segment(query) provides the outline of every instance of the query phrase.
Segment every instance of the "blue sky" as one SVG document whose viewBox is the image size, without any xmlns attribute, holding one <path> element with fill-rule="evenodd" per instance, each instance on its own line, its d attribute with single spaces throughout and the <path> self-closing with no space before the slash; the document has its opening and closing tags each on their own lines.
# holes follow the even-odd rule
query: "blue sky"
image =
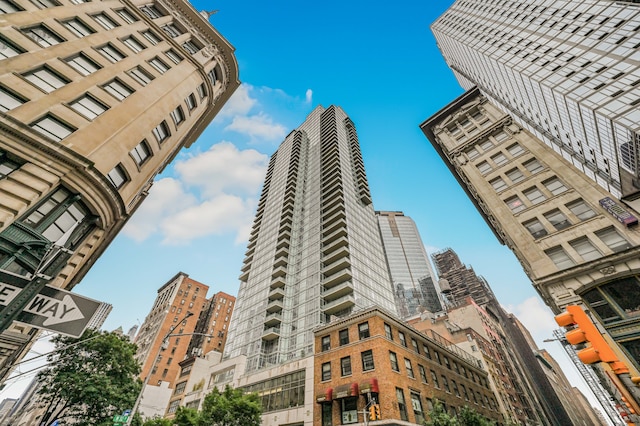
<svg viewBox="0 0 640 426">
<path fill-rule="evenodd" d="M 356 124 L 375 210 L 400 210 L 415 220 L 429 252 L 450 247 L 489 282 L 501 303 L 520 318 L 539 341 L 550 336 L 554 325 L 552 314 L 541 302 L 511 251 L 500 245 L 417 126 L 463 92 L 440 55 L 428 26 L 453 2 L 449 0 L 383 2 L 378 0 L 326 0 L 322 2 L 221 0 L 214 3 L 194 1 L 197 10 L 219 10 L 210 21 L 235 48 L 243 85 L 193 146 L 184 150 L 157 180 L 147 200 L 74 291 L 85 296 L 113 304 L 113 310 L 104 327 L 109 330 L 141 324 L 152 305 L 158 288 L 180 271 L 210 287 L 209 295 L 220 290 L 235 295 L 238 288 L 238 277 L 268 158 L 287 134 L 317 105 L 342 107 Z M 564 355 L 553 345 L 554 356 L 561 362 Z"/>
</svg>

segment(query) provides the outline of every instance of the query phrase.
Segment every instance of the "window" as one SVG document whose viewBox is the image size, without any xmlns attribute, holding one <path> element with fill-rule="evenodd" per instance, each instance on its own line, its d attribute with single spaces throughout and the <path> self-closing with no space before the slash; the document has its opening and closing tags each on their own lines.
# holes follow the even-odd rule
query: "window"
<svg viewBox="0 0 640 426">
<path fill-rule="evenodd" d="M 193 93 L 186 98 L 185 97 L 185 101 L 187 105 L 189 111 L 191 111 L 197 107 L 197 102 L 195 97 Z"/>
<path fill-rule="evenodd" d="M 217 65 L 210 71 L 209 71 L 207 75 L 208 75 L 212 85 L 215 86 L 216 82 L 220 80 L 220 70 L 218 65 Z"/>
<path fill-rule="evenodd" d="M 423 344 L 423 351 L 425 355 L 428 359 L 432 359 L 431 353 L 428 347 L 429 346 L 427 346 Z"/>
<path fill-rule="evenodd" d="M 558 268 L 559 270 L 563 270 L 575 265 L 575 263 L 567 254 L 561 246 L 557 246 L 547 250 L 545 252 Z"/>
<path fill-rule="evenodd" d="M 350 356 L 345 357 L 341 358 L 341 375 L 344 376 L 348 376 L 352 374 L 351 361 L 351 360 Z"/>
<path fill-rule="evenodd" d="M 22 29 L 22 33 L 31 39 L 35 42 L 42 47 L 49 47 L 60 43 L 64 41 L 63 39 L 47 27 L 43 25 L 34 26 Z"/>
<path fill-rule="evenodd" d="M 457 384 L 454 380 L 451 380 L 451 383 L 454 393 L 457 397 L 461 397 Z"/>
<path fill-rule="evenodd" d="M 202 83 L 202 84 L 198 86 L 197 90 L 201 100 L 205 98 L 207 96 L 207 92 L 204 83 Z"/>
<path fill-rule="evenodd" d="M 177 384 L 176 385 L 174 392 L 174 395 L 178 395 L 184 393 L 184 391 L 186 387 L 187 382 L 185 381 L 182 382 Z"/>
<path fill-rule="evenodd" d="M 154 68 L 161 74 L 163 74 L 168 71 L 171 68 L 159 58 L 155 57 L 150 60 L 149 59 L 149 64 Z"/>
<path fill-rule="evenodd" d="M 102 86 L 103 89 L 117 99 L 121 101 L 123 100 L 134 92 L 132 89 L 123 83 L 119 79 L 115 79 Z"/>
<path fill-rule="evenodd" d="M 128 181 L 128 177 L 122 165 L 118 164 L 106 175 L 111 184 L 117 189 L 121 187 Z"/>
<path fill-rule="evenodd" d="M 384 322 L 384 326 L 385 334 L 388 339 L 393 341 L 393 337 L 392 330 L 389 324 L 385 323 Z"/>
<path fill-rule="evenodd" d="M 442 361 L 439 352 L 434 350 L 433 353 L 434 353 L 434 357 L 439 364 L 442 365 Z"/>
<path fill-rule="evenodd" d="M 405 369 L 406 367 L 408 377 L 412 378 L 416 378 L 415 377 L 411 362 L 409 359 L 405 358 L 404 360 L 405 364 Z"/>
<path fill-rule="evenodd" d="M 84 37 L 89 35 L 95 32 L 95 31 L 78 18 L 73 18 L 63 22 L 63 25 L 72 33 L 78 37 Z"/>
<path fill-rule="evenodd" d="M 146 140 L 143 140 L 130 151 L 130 155 L 131 155 L 138 166 L 142 165 L 151 155 L 151 150 Z"/>
<path fill-rule="evenodd" d="M 535 174 L 543 169 L 543 167 L 537 159 L 532 159 L 522 164 L 531 174 Z"/>
<path fill-rule="evenodd" d="M 158 142 L 160 143 L 167 139 L 170 135 L 170 132 L 167 124 L 166 121 L 162 121 L 161 123 L 152 130 L 152 132 Z"/>
<path fill-rule="evenodd" d="M 161 27 L 161 28 L 165 33 L 167 35 L 172 38 L 175 38 L 181 35 L 183 33 L 173 24 L 167 24 Z"/>
<path fill-rule="evenodd" d="M 412 407 L 415 418 L 415 422 L 418 424 L 424 424 L 425 421 L 420 395 L 414 392 L 410 392 Z"/>
<path fill-rule="evenodd" d="M 345 345 L 349 343 L 349 336 L 348 329 L 344 329 L 339 331 L 339 342 L 340 346 Z"/>
<path fill-rule="evenodd" d="M 408 417 L 406 404 L 403 390 L 400 388 L 396 388 L 396 394 L 398 402 L 398 407 L 400 415 L 401 420 L 408 421 Z"/>
<path fill-rule="evenodd" d="M 515 143 L 507 148 L 507 150 L 512 157 L 515 157 L 520 155 L 524 153 L 526 151 L 517 143 Z"/>
<path fill-rule="evenodd" d="M 60 141 L 75 131 L 75 129 L 63 122 L 51 114 L 48 114 L 29 125 L 30 127 L 47 137 L 56 141 Z"/>
<path fill-rule="evenodd" d="M 37 7 L 41 9 L 44 9 L 52 7 L 61 6 L 59 5 L 61 4 L 54 0 L 31 0 L 31 4 L 32 3 Z"/>
<path fill-rule="evenodd" d="M 111 62 L 115 63 L 125 58 L 125 55 L 118 50 L 112 45 L 109 43 L 97 48 L 100 53 Z"/>
<path fill-rule="evenodd" d="M 124 9 L 118 9 L 120 10 L 116 10 L 116 14 L 121 17 L 124 21 L 130 24 L 132 24 L 138 20 L 136 17 L 131 14 L 128 10 Z"/>
<path fill-rule="evenodd" d="M 330 362 L 326 362 L 328 363 L 323 363 L 321 369 L 322 369 L 322 373 L 321 380 L 323 381 L 327 381 L 331 379 L 331 366 Z"/>
<path fill-rule="evenodd" d="M 370 337 L 369 327 L 368 322 L 365 322 L 358 325 L 359 334 L 359 338 L 360 340 L 365 339 Z"/>
<path fill-rule="evenodd" d="M 477 167 L 481 174 L 485 175 L 491 171 L 492 170 L 492 166 L 486 161 L 483 161 L 477 165 Z"/>
<path fill-rule="evenodd" d="M 585 261 L 595 260 L 603 256 L 602 255 L 595 246 L 591 243 L 587 237 L 582 237 L 575 240 L 568 242 L 578 253 Z"/>
<path fill-rule="evenodd" d="M 79 73 L 84 76 L 90 75 L 100 69 L 101 67 L 96 63 L 85 55 L 80 53 L 65 60 L 67 64 Z"/>
<path fill-rule="evenodd" d="M 479 157 L 480 154 L 478 150 L 474 148 L 472 148 L 466 152 L 470 160 L 474 160 L 475 158 Z"/>
<path fill-rule="evenodd" d="M 421 379 L 423 383 L 428 383 L 427 378 L 426 372 L 425 367 L 419 364 L 418 366 Z"/>
<path fill-rule="evenodd" d="M 166 14 L 160 11 L 155 5 L 151 4 L 148 4 L 141 7 L 140 8 L 141 11 L 151 19 L 156 19 L 166 15 Z"/>
<path fill-rule="evenodd" d="M 161 42 L 161 39 L 154 33 L 149 30 L 145 30 L 147 31 L 142 32 L 142 34 L 152 45 L 156 45 Z"/>
<path fill-rule="evenodd" d="M 322 421 L 321 426 L 333 426 L 332 415 L 332 409 L 333 405 L 330 403 L 323 403 L 321 404 L 322 414 Z"/>
<path fill-rule="evenodd" d="M 443 387 L 447 393 L 451 393 L 451 392 L 448 381 L 446 376 L 442 375 L 441 376 Z"/>
<path fill-rule="evenodd" d="M 10 0 L 0 0 L 0 14 L 5 14 L 17 12 L 24 10 L 19 6 L 12 1 Z"/>
<path fill-rule="evenodd" d="M 469 398 L 466 387 L 462 384 L 460 384 L 460 387 L 462 391 L 462 393 L 464 397 L 465 401 L 469 401 Z"/>
<path fill-rule="evenodd" d="M 419 354 L 420 353 L 417 341 L 413 338 L 411 338 L 412 346 L 415 352 Z"/>
<path fill-rule="evenodd" d="M 449 369 L 451 369 L 451 366 L 449 358 L 447 356 L 443 356 L 444 365 Z"/>
<path fill-rule="evenodd" d="M 578 217 L 578 219 L 582 220 L 586 220 L 590 218 L 595 216 L 597 214 L 581 199 L 580 199 L 566 205 L 568 209 L 569 208 L 574 215 Z"/>
<path fill-rule="evenodd" d="M 563 213 L 560 210 L 556 209 L 551 211 L 544 214 L 544 217 L 553 225 L 556 230 L 561 230 L 571 226 L 571 224 Z"/>
<path fill-rule="evenodd" d="M 566 191 L 567 189 L 560 180 L 556 177 L 555 177 L 542 182 L 545 186 L 553 195 L 557 195 L 561 193 Z"/>
<path fill-rule="evenodd" d="M 5 87 L 0 86 L 0 112 L 6 112 L 15 108 L 21 105 L 27 101 L 26 99 L 5 88 Z"/>
<path fill-rule="evenodd" d="M 191 40 L 190 40 L 182 44 L 182 46 L 186 51 L 192 55 L 196 54 L 197 52 L 201 50 L 201 47 L 193 41 Z"/>
<path fill-rule="evenodd" d="M 612 226 L 595 232 L 596 236 L 609 247 L 612 251 L 617 252 L 623 251 L 631 248 L 631 244 L 616 231 L 615 227 Z"/>
<path fill-rule="evenodd" d="M 330 337 L 328 334 L 327 336 L 323 336 L 321 339 L 321 351 L 326 351 L 330 349 L 331 348 L 330 343 Z"/>
<path fill-rule="evenodd" d="M 131 36 L 122 40 L 125 45 L 129 47 L 132 51 L 136 53 L 141 51 L 145 49 L 145 46 L 141 44 L 138 40 Z"/>
<path fill-rule="evenodd" d="M 24 50 L 13 43 L 4 38 L 5 37 L 0 36 L 0 60 L 16 56 L 24 52 Z M 2 7 L 2 3 L 0 3 L 0 8 Z"/>
<path fill-rule="evenodd" d="M 128 74 L 141 85 L 145 86 L 151 82 L 155 78 L 150 75 L 147 71 L 142 68 L 138 66 L 128 71 Z"/>
<path fill-rule="evenodd" d="M 524 175 L 522 173 L 518 168 L 515 168 L 511 170 L 506 172 L 506 175 L 513 184 L 517 183 L 523 180 L 524 179 Z"/>
<path fill-rule="evenodd" d="M 506 183 L 501 177 L 497 177 L 488 182 L 492 185 L 492 186 L 496 192 L 499 192 L 507 188 L 508 185 Z"/>
<path fill-rule="evenodd" d="M 485 152 L 489 151 L 493 146 L 493 144 L 490 140 L 486 140 L 480 144 L 480 148 Z"/>
<path fill-rule="evenodd" d="M 526 208 L 525 206 L 519 198 L 518 196 L 513 196 L 504 201 L 510 209 L 511 209 L 513 213 L 517 213 L 525 209 Z"/>
<path fill-rule="evenodd" d="M 21 75 L 39 88 L 48 93 L 50 93 L 68 83 L 70 81 L 51 69 L 45 66 Z"/>
<path fill-rule="evenodd" d="M 89 95 L 85 94 L 85 95 L 77 99 L 69 104 L 74 110 L 90 120 L 94 119 L 106 111 L 109 108 Z"/>
<path fill-rule="evenodd" d="M 404 347 L 408 347 L 407 346 L 406 338 L 404 333 L 400 331 L 398 331 L 398 334 L 400 342 Z"/>
<path fill-rule="evenodd" d="M 363 371 L 367 371 L 375 369 L 374 368 L 374 361 L 373 357 L 372 350 L 368 350 L 361 353 L 362 365 L 362 367 Z"/>
<path fill-rule="evenodd" d="M 537 218 L 531 220 L 524 223 L 523 224 L 534 238 L 537 239 L 543 237 L 547 235 L 547 231 L 541 223 Z"/>
<path fill-rule="evenodd" d="M 532 187 L 522 192 L 533 205 L 537 204 L 545 200 L 546 200 L 546 196 L 536 187 Z"/>
<path fill-rule="evenodd" d="M 502 165 L 507 163 L 508 161 L 507 157 L 501 152 L 499 152 L 491 157 L 491 160 L 498 166 Z"/>
<path fill-rule="evenodd" d="M 181 400 L 179 399 L 175 400 L 170 402 L 167 412 L 168 414 L 172 414 L 176 412 L 179 406 Z M 165 368 L 165 374 L 164 372 L 163 377 L 167 374 L 166 373 L 167 370 Z"/>
<path fill-rule="evenodd" d="M 430 370 L 431 377 L 435 388 L 440 388 L 438 378 L 436 373 L 434 370 Z"/>
<path fill-rule="evenodd" d="M 396 353 L 389 351 L 390 362 L 392 370 L 398 372 L 399 372 L 399 366 Z"/>
<path fill-rule="evenodd" d="M 104 29 L 109 30 L 110 30 L 119 26 L 116 22 L 107 15 L 104 13 L 97 13 L 99 14 L 92 15 L 92 18 L 101 25 Z"/>
<path fill-rule="evenodd" d="M 169 50 L 165 52 L 165 54 L 170 60 L 176 64 L 177 64 L 182 61 L 182 57 L 176 52 L 172 49 Z"/>
<path fill-rule="evenodd" d="M 185 116 L 183 110 L 181 106 L 178 106 L 177 108 L 173 110 L 170 114 L 176 126 L 180 124 L 185 120 Z"/>
</svg>

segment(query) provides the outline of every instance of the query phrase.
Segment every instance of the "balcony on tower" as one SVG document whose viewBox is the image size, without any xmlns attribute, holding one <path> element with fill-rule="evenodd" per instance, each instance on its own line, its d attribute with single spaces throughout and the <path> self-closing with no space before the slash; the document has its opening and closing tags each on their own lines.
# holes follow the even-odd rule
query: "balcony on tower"
<svg viewBox="0 0 640 426">
<path fill-rule="evenodd" d="M 279 300 L 274 300 L 270 301 L 267 305 L 266 311 L 269 313 L 280 312 L 283 310 L 283 303 L 282 299 L 277 299 Z"/>
<path fill-rule="evenodd" d="M 282 314 L 279 312 L 274 312 L 266 315 L 264 322 L 265 327 L 279 327 L 282 321 Z"/>
<path fill-rule="evenodd" d="M 351 281 L 346 281 L 342 283 L 329 288 L 324 287 L 322 289 L 321 295 L 325 303 L 329 303 L 334 301 L 345 296 L 353 293 L 353 285 Z"/>
<path fill-rule="evenodd" d="M 355 306 L 355 299 L 353 295 L 350 294 L 345 296 L 328 303 L 325 303 L 321 308 L 322 312 L 327 315 L 332 315 L 345 310 L 354 306 Z"/>
<path fill-rule="evenodd" d="M 277 327 L 265 327 L 265 328 L 262 335 L 262 339 L 267 341 L 274 340 L 280 337 L 280 328 L 279 326 Z"/>
</svg>

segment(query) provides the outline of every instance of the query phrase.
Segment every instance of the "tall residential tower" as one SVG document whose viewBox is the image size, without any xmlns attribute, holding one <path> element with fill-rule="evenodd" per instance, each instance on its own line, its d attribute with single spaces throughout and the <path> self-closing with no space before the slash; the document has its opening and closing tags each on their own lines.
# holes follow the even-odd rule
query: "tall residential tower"
<svg viewBox="0 0 640 426">
<path fill-rule="evenodd" d="M 243 266 L 237 303 L 224 356 L 247 355 L 247 370 L 252 371 L 313 355 L 313 329 L 338 317 L 348 315 L 362 308 L 377 305 L 395 313 L 394 299 L 354 124 L 339 107 L 331 106 L 327 108 L 318 107 L 310 114 L 303 124 L 288 135 L 271 158 Z"/>
</svg>

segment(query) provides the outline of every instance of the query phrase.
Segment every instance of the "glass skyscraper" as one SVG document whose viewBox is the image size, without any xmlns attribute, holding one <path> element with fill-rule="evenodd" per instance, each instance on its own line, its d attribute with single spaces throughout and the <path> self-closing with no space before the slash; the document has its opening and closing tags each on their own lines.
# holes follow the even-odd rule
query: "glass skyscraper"
<svg viewBox="0 0 640 426">
<path fill-rule="evenodd" d="M 513 117 L 519 123 L 610 193 L 631 202 L 638 199 L 640 168 L 640 5 L 625 1 L 587 0 L 578 2 L 566 0 L 536 0 L 522 1 L 492 0 L 461 0 L 454 3 L 431 27 L 446 61 L 464 88 L 469 89 L 476 85 L 487 98 Z M 474 136 L 457 127 L 450 130 L 457 141 Z"/>
<path fill-rule="evenodd" d="M 415 222 L 409 217 L 400 212 L 378 211 L 376 214 L 395 295 L 397 310 L 400 318 L 406 318 L 427 310 L 434 313 L 442 310 L 438 292 L 435 282 L 435 276 L 426 251 Z"/>
<path fill-rule="evenodd" d="M 377 305 L 391 312 L 396 312 L 391 284 L 354 124 L 339 107 L 319 107 L 312 112 L 301 126 L 290 133 L 271 157 L 240 277 L 240 287 L 227 343 L 226 357 L 247 356 L 246 368 L 248 372 L 313 355 L 313 329 L 338 317 L 348 315 L 362 308 Z"/>
</svg>

